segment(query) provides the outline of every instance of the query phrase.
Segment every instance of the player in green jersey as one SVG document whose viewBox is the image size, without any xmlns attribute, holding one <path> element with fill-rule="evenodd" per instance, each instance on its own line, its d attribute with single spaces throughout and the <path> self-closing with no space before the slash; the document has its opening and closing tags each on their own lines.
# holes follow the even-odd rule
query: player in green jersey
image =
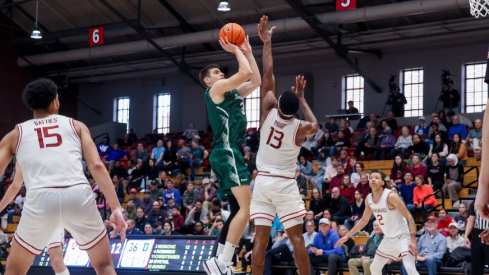
<svg viewBox="0 0 489 275">
<path fill-rule="evenodd" d="M 247 36 L 240 48 L 221 38 L 219 42 L 225 51 L 235 54 L 239 65 L 238 72 L 229 78 L 225 78 L 218 65 L 213 64 L 204 68 L 199 75 L 202 85 L 206 87 L 205 96 L 209 118 L 214 135 L 213 145 L 213 151 L 209 159 L 213 171 L 216 175 L 221 191 L 227 195 L 231 208 L 231 215 L 226 223 L 226 232 L 221 233 L 224 240 L 219 240 L 217 255 L 204 263 L 204 268 L 209 275 L 232 274 L 232 260 L 236 246 L 239 241 L 250 218 L 249 208 L 252 197 L 246 166 L 239 148 L 245 142 L 246 126 L 247 122 L 243 99 L 257 89 L 261 84 L 260 74 Z"/>
</svg>

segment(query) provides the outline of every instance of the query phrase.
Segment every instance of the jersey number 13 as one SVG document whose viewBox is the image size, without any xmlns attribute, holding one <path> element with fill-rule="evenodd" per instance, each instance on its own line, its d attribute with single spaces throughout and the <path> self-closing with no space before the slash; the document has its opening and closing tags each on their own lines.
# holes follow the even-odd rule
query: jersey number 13
<svg viewBox="0 0 489 275">
<path fill-rule="evenodd" d="M 284 136 L 284 133 L 280 131 L 275 130 L 275 128 L 271 126 L 271 130 L 268 138 L 266 144 L 272 147 L 273 148 L 278 149 L 280 148 L 282 144 L 282 140 Z M 273 136 L 273 141 L 272 139 Z"/>
</svg>

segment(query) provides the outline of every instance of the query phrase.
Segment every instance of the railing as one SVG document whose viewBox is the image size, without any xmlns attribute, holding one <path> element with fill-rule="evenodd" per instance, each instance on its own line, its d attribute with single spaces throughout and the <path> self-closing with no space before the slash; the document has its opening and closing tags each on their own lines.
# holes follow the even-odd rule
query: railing
<svg viewBox="0 0 489 275">
<path fill-rule="evenodd" d="M 426 212 L 427 213 L 437 209 L 440 205 L 443 209 L 444 208 L 445 202 L 445 196 L 441 189 L 435 191 L 429 195 L 423 198 L 422 203 L 422 211 Z M 434 196 L 438 193 L 441 193 L 442 201 L 441 203 L 427 210 L 424 209 L 424 204 L 425 200 L 432 196 Z M 474 166 L 464 172 L 462 176 L 464 176 L 475 169 L 476 173 L 476 179 L 468 183 L 464 183 L 464 180 L 461 187 L 466 188 L 470 188 L 473 184 L 478 182 L 479 176 L 479 168 L 478 166 Z"/>
<path fill-rule="evenodd" d="M 469 183 L 462 183 L 462 187 L 464 188 L 468 188 L 475 183 L 477 183 L 479 178 L 479 168 L 480 167 L 476 166 L 471 167 L 471 168 L 464 172 L 462 176 L 464 176 L 470 172 L 475 169 L 476 171 L 476 179 L 472 181 Z"/>
<path fill-rule="evenodd" d="M 103 133 L 93 138 L 94 143 L 97 144 L 96 139 L 97 139 L 101 137 L 105 137 L 103 138 L 108 137 L 109 139 L 109 135 L 106 131 L 105 133 Z"/>
<path fill-rule="evenodd" d="M 437 209 L 439 206 L 443 206 L 441 207 L 444 208 L 445 200 L 445 196 L 441 189 L 435 191 L 429 195 L 423 198 L 422 203 L 421 201 L 422 206 L 421 209 L 426 213 L 428 213 L 432 211 Z M 438 193 L 441 193 L 442 200 L 440 204 L 438 204 L 435 206 L 433 206 L 427 210 L 426 211 L 424 203 L 429 197 L 434 196 Z"/>
</svg>

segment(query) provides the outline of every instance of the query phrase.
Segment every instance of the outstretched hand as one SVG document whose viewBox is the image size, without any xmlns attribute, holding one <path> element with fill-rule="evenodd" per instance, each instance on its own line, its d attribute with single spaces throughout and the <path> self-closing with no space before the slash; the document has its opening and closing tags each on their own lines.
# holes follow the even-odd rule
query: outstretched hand
<svg viewBox="0 0 489 275">
<path fill-rule="evenodd" d="M 249 42 L 249 37 L 250 36 L 246 35 L 245 40 L 241 46 L 239 47 L 244 54 L 247 54 L 252 52 L 252 50 L 251 46 Z"/>
<path fill-rule="evenodd" d="M 123 215 L 121 209 L 117 209 L 112 211 L 112 213 L 110 217 L 110 224 L 113 229 L 114 229 L 114 233 L 112 237 L 113 238 L 117 237 L 120 232 L 121 242 L 123 244 L 124 244 L 126 236 L 127 224 L 124 220 Z"/>
<path fill-rule="evenodd" d="M 345 237 L 340 238 L 335 245 L 334 248 L 336 248 L 342 245 L 348 240 L 347 236 L 343 236 Z"/>
<path fill-rule="evenodd" d="M 475 209 L 476 209 L 481 217 L 482 218 L 486 220 L 489 220 L 489 209 L 488 202 L 489 204 L 489 199 L 482 188 L 479 188 L 474 204 Z"/>
<path fill-rule="evenodd" d="M 267 42 L 271 41 L 272 34 L 276 27 L 275 26 L 268 30 L 268 16 L 265 16 L 265 15 L 260 19 L 260 23 L 258 25 L 258 32 L 259 36 L 264 43 Z"/>
<path fill-rule="evenodd" d="M 468 238 L 464 236 L 464 243 L 465 247 L 469 248 L 471 247 L 471 243 L 469 239 Z M 481 240 L 482 242 L 482 239 Z"/>
<path fill-rule="evenodd" d="M 481 240 L 481 243 L 488 244 L 489 244 L 489 228 L 485 229 L 482 233 L 481 232 L 479 236 Z"/>
<path fill-rule="evenodd" d="M 413 242 L 412 240 L 409 246 L 410 251 L 414 256 L 415 259 L 417 259 L 418 253 L 416 242 L 415 239 Z"/>
<path fill-rule="evenodd" d="M 228 38 L 226 36 L 224 40 L 221 36 L 219 39 L 219 43 L 220 43 L 222 48 L 226 51 L 231 53 L 235 53 L 239 48 L 235 45 L 229 42 Z"/>
<path fill-rule="evenodd" d="M 297 95 L 299 99 L 304 98 L 304 92 L 306 85 L 306 80 L 304 80 L 304 76 L 300 76 L 300 75 L 296 77 L 296 87 L 292 86 L 292 92 L 293 92 Z"/>
</svg>

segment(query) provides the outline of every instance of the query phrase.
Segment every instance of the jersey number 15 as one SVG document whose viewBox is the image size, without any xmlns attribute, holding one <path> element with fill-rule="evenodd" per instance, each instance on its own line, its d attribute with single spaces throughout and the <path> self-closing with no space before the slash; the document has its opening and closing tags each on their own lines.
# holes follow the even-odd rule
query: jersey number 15
<svg viewBox="0 0 489 275">
<path fill-rule="evenodd" d="M 55 129 L 60 127 L 57 125 L 55 126 L 51 126 L 47 127 L 37 128 L 33 129 L 37 132 L 38 137 L 39 145 L 41 149 L 47 147 L 56 147 L 62 144 L 62 138 L 60 134 L 56 133 L 49 133 L 49 130 Z M 44 142 L 44 138 L 49 138 L 52 137 L 56 137 L 56 141 L 55 143 L 51 143 L 45 144 Z"/>
<path fill-rule="evenodd" d="M 273 148 L 278 149 L 280 148 L 282 144 L 282 140 L 284 136 L 284 133 L 280 131 L 275 130 L 275 128 L 271 126 L 271 130 L 268 138 L 266 144 L 272 147 Z M 272 136 L 274 140 L 272 142 Z M 276 144 L 274 144 L 274 141 L 276 141 Z"/>
</svg>

